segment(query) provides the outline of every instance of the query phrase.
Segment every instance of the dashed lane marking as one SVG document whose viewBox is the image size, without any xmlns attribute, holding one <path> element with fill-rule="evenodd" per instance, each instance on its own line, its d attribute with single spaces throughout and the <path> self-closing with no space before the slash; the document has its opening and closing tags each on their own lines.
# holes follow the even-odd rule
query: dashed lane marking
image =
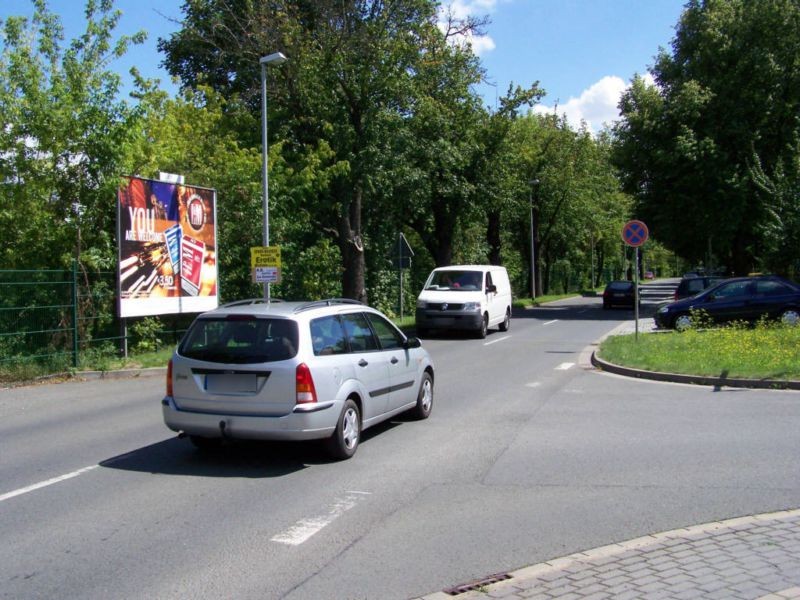
<svg viewBox="0 0 800 600">
<path fill-rule="evenodd" d="M 485 346 L 491 345 L 500 342 L 504 341 L 511 338 L 511 335 L 493 340 L 490 341 L 483 344 Z"/>
<path fill-rule="evenodd" d="M 567 370 L 574 366 L 575 364 L 576 363 L 567 362 L 563 363 L 562 363 L 555 367 L 555 370 Z"/>
<path fill-rule="evenodd" d="M 300 520 L 287 530 L 272 537 L 270 541 L 290 545 L 300 545 L 327 526 L 344 513 L 356 506 L 358 502 L 370 494 L 369 492 L 349 491 L 342 497 L 335 499 L 326 513 L 313 517 Z"/>
<path fill-rule="evenodd" d="M 553 320 L 543 323 L 543 326 L 551 325 L 552 324 L 558 322 L 558 319 L 554 319 L 556 320 Z"/>
<path fill-rule="evenodd" d="M 21 495 L 64 481 L 78 476 L 82 474 L 95 469 L 99 467 L 99 465 L 93 465 L 81 469 L 28 486 L 0 495 L 0 502 L 2 502 Z"/>
</svg>

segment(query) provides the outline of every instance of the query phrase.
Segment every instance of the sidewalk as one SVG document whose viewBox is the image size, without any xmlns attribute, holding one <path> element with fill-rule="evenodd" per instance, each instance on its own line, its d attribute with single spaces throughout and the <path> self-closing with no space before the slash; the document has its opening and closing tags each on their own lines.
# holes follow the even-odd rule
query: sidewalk
<svg viewBox="0 0 800 600">
<path fill-rule="evenodd" d="M 685 600 L 694 599 L 775 600 L 800 598 L 800 510 L 789 510 L 710 523 L 646 536 L 574 554 L 425 596 L 422 600 L 443 600 L 455 597 L 464 600 L 495 598 L 501 599 L 624 600 L 636 598 Z"/>
</svg>

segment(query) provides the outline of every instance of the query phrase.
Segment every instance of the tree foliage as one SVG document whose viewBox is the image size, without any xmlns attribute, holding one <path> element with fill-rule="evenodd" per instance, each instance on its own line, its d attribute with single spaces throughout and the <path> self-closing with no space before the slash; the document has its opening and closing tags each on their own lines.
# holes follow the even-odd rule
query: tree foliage
<svg viewBox="0 0 800 600">
<path fill-rule="evenodd" d="M 642 78 L 636 78 L 620 104 L 623 120 L 615 130 L 619 143 L 615 159 L 622 172 L 625 189 L 637 198 L 637 215 L 648 222 L 654 235 L 677 253 L 695 261 L 708 256 L 710 250 L 731 272 L 744 273 L 761 267 L 782 269 L 787 265 L 774 262 L 777 230 L 769 225 L 777 214 L 772 205 L 783 202 L 763 183 L 764 175 L 781 179 L 796 161 L 800 106 L 800 5 L 793 0 L 691 0 L 682 15 L 670 51 L 662 50 L 652 70 L 656 86 L 648 86 Z M 797 211 L 797 196 L 790 202 Z"/>
<path fill-rule="evenodd" d="M 109 69 L 109 62 L 125 53 L 129 44 L 143 41 L 144 33 L 113 39 L 120 12 L 114 11 L 111 0 L 90 0 L 86 6 L 87 31 L 65 45 L 61 20 L 48 10 L 44 0 L 35 0 L 33 18 L 11 17 L 3 23 L 0 62 L 0 144 L 0 227 L 4 232 L 0 246 L 4 266 L 13 268 L 34 265 L 55 268 L 67 266 L 71 258 L 78 256 L 84 263 L 109 269 L 116 255 L 114 236 L 116 214 L 113 202 L 122 164 L 140 115 L 137 109 L 118 99 L 120 78 Z"/>
</svg>

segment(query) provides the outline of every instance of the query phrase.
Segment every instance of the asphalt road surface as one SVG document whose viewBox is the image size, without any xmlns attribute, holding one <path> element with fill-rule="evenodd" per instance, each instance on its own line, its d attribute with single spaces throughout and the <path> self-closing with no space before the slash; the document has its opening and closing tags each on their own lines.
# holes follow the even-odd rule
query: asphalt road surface
<svg viewBox="0 0 800 600">
<path fill-rule="evenodd" d="M 570 553 L 663 530 L 749 514 L 800 507 L 800 396 L 799 392 L 732 390 L 628 380 L 581 367 L 581 352 L 633 313 L 625 310 L 601 311 L 599 298 L 581 298 L 515 315 L 508 333 L 493 332 L 484 340 L 452 335 L 423 340 L 436 362 L 435 400 L 432 418 L 421 422 L 400 419 L 367 431 L 353 460 L 332 463 L 315 444 L 240 443 L 205 455 L 164 428 L 161 418 L 162 377 L 43 385 L 0 391 L 0 598 L 273 598 L 304 599 L 409 598 Z"/>
</svg>

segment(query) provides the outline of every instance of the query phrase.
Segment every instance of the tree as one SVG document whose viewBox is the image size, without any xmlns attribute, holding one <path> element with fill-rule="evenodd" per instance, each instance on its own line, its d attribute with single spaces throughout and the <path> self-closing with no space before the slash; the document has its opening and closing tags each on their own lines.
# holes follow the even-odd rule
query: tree
<svg viewBox="0 0 800 600">
<path fill-rule="evenodd" d="M 14 268 L 65 267 L 74 256 L 87 265 L 109 269 L 117 253 L 113 235 L 116 214 L 114 201 L 120 168 L 140 116 L 137 110 L 118 99 L 120 79 L 108 69 L 110 61 L 124 54 L 129 44 L 143 41 L 144 33 L 114 39 L 113 33 L 121 13 L 112 10 L 112 0 L 89 0 L 86 5 L 87 31 L 64 47 L 63 29 L 58 17 L 48 11 L 45 0 L 34 0 L 34 18 L 9 17 L 3 25 L 0 64 L 0 145 L 0 203 L 0 227 L 4 231 L 0 248 L 4 266 Z"/>
<path fill-rule="evenodd" d="M 204 81 L 226 95 L 237 91 L 253 109 L 258 95 L 258 58 L 272 50 L 283 50 L 291 59 L 285 66 L 272 72 L 278 109 L 271 119 L 273 136 L 286 142 L 285 155 L 288 162 L 309 163 L 308 156 L 324 143 L 332 152 L 325 167 L 331 174 L 327 188 L 315 198 L 307 198 L 327 218 L 324 230 L 339 246 L 343 262 L 343 295 L 366 300 L 364 207 L 371 207 L 387 163 L 388 132 L 409 109 L 411 88 L 409 83 L 424 56 L 419 45 L 435 26 L 435 4 L 427 0 L 396 0 L 388 3 L 367 0 L 254 3 L 230 0 L 200 0 L 186 4 L 182 30 L 160 43 L 169 70 L 191 88 Z"/>
<path fill-rule="evenodd" d="M 615 160 L 621 170 L 625 189 L 637 199 L 637 215 L 648 223 L 654 236 L 685 257 L 696 261 L 711 252 L 722 257 L 729 270 L 741 274 L 762 266 L 776 230 L 765 225 L 771 218 L 768 203 L 770 196 L 756 180 L 755 162 L 761 172 L 772 175 L 788 169 L 797 153 L 800 101 L 800 6 L 795 0 L 691 0 L 682 15 L 670 51 L 661 51 L 652 70 L 656 85 L 651 87 L 637 77 L 620 103 L 623 119 L 614 131 L 618 141 Z"/>
</svg>

